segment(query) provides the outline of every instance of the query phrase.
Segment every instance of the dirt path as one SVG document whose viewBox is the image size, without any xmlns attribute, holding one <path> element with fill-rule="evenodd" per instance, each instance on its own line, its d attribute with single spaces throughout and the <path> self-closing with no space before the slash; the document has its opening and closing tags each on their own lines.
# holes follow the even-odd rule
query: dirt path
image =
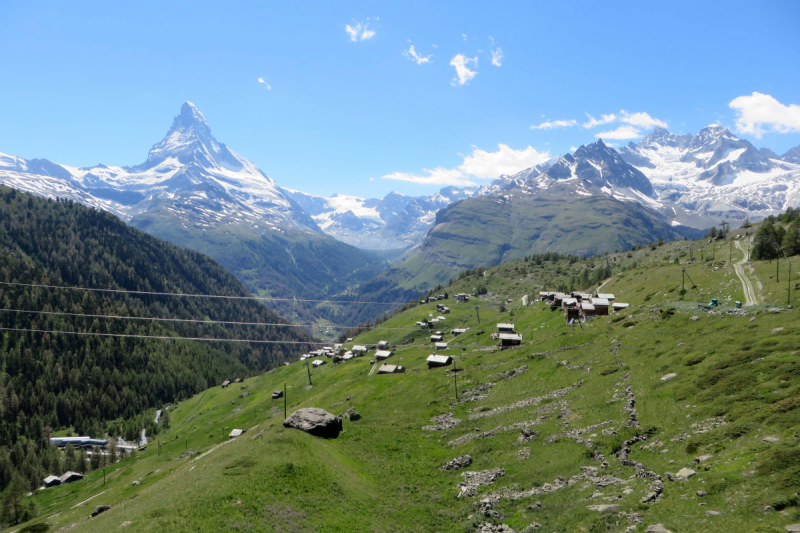
<svg viewBox="0 0 800 533">
<path fill-rule="evenodd" d="M 743 258 L 738 262 L 733 264 L 735 271 L 742 283 L 743 289 L 745 296 L 745 306 L 757 305 L 757 298 L 755 290 L 745 272 L 744 267 L 749 258 L 746 250 L 742 248 L 740 241 L 736 240 L 735 243 L 737 249 L 743 252 Z"/>
</svg>

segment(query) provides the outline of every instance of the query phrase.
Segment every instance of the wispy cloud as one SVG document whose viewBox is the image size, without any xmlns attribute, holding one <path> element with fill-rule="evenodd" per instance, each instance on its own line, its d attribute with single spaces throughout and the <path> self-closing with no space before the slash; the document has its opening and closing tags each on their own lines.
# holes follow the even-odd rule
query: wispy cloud
<svg viewBox="0 0 800 533">
<path fill-rule="evenodd" d="M 264 85 L 267 90 L 271 90 L 271 86 L 262 78 L 261 77 L 257 79 L 257 81 L 258 83 Z"/>
<path fill-rule="evenodd" d="M 767 132 L 785 133 L 800 132 L 800 105 L 794 104 L 784 105 L 770 95 L 753 91 L 752 95 L 737 97 L 729 103 L 729 107 L 735 110 L 737 114 L 736 128 L 740 133 L 753 135 L 757 138 L 761 138 Z"/>
<path fill-rule="evenodd" d="M 467 40 L 467 36 L 466 34 L 462 34 L 463 40 L 465 41 Z"/>
<path fill-rule="evenodd" d="M 477 75 L 477 71 L 470 70 L 468 67 L 469 63 L 474 63 L 475 69 L 477 66 L 478 58 L 467 58 L 462 54 L 458 54 L 452 58 L 450 65 L 455 67 L 456 71 L 456 75 L 451 84 L 454 85 L 458 84 L 463 85 L 472 79 Z"/>
<path fill-rule="evenodd" d="M 550 130 L 551 129 L 576 126 L 577 122 L 576 120 L 556 120 L 554 121 L 546 121 L 538 125 L 534 125 L 530 126 L 530 129 Z"/>
<path fill-rule="evenodd" d="M 417 53 L 413 45 L 410 45 L 409 49 L 403 52 L 403 55 L 407 57 L 409 60 L 413 61 L 419 65 L 425 63 L 429 63 L 432 55 L 423 56 Z"/>
<path fill-rule="evenodd" d="M 491 59 L 492 64 L 498 67 L 502 67 L 502 61 L 504 57 L 502 51 L 502 50 L 499 46 L 496 50 L 491 50 L 492 60 Z"/>
<path fill-rule="evenodd" d="M 353 25 L 345 25 L 345 30 L 351 41 L 355 42 L 361 40 L 359 41 L 369 40 L 375 35 L 375 31 L 369 29 L 369 22 L 359 22 L 353 21 Z"/>
<path fill-rule="evenodd" d="M 582 124 L 582 127 L 587 129 L 595 127 L 599 125 L 607 124 L 612 122 L 617 119 L 615 114 L 601 115 L 601 119 L 596 119 L 596 118 L 587 113 L 586 114 L 589 119 L 587 122 Z"/>
<path fill-rule="evenodd" d="M 621 110 L 620 121 L 634 126 L 648 129 L 657 127 L 667 128 L 667 123 L 663 121 L 650 116 L 649 114 L 645 112 L 629 113 L 624 110 Z"/>
<path fill-rule="evenodd" d="M 620 126 L 614 130 L 612 130 L 595 134 L 596 138 L 610 139 L 621 140 L 638 138 L 642 136 L 639 130 L 637 130 L 634 126 L 628 125 Z"/>
<path fill-rule="evenodd" d="M 495 40 L 492 36 L 488 36 L 488 40 L 490 40 L 491 44 L 491 46 L 494 46 L 495 42 Z"/>
<path fill-rule="evenodd" d="M 449 169 L 440 167 L 433 169 L 423 169 L 420 174 L 414 174 L 397 172 L 382 176 L 382 179 L 396 180 L 431 185 L 445 185 L 468 186 L 477 184 L 474 180 L 486 180 L 495 179 L 503 175 L 511 175 L 546 161 L 550 158 L 549 152 L 539 152 L 530 146 L 521 150 L 515 150 L 504 144 L 499 144 L 496 152 L 488 152 L 473 146 L 473 153 L 463 157 L 463 163 L 455 168 Z"/>
</svg>

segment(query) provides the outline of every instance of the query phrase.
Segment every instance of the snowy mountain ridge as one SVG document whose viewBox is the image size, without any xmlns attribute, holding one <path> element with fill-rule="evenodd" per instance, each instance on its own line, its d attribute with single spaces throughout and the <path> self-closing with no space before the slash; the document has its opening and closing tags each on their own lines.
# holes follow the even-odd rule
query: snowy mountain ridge
<svg viewBox="0 0 800 533">
<path fill-rule="evenodd" d="M 129 167 L 99 165 L 94 167 L 82 168 L 61 165 L 44 160 L 25 160 L 0 153 L 0 183 L 44 196 L 66 198 L 112 212 L 126 220 L 159 207 L 166 209 L 195 225 L 208 226 L 225 223 L 273 227 L 288 227 L 304 231 L 321 232 L 316 223 L 265 174 L 255 165 L 215 139 L 202 113 L 190 102 L 186 102 L 163 140 L 152 147 L 145 162 L 140 165 Z"/>
</svg>

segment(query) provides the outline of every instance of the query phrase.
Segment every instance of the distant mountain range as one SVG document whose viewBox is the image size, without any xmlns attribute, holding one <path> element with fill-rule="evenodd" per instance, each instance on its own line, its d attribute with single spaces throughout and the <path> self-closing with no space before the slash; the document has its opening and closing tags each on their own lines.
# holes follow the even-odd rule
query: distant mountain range
<svg viewBox="0 0 800 533">
<path fill-rule="evenodd" d="M 43 159 L 26 160 L 0 153 L 0 183 L 25 191 L 52 198 L 60 197 L 112 212 L 130 224 L 153 235 L 210 255 L 245 283 L 253 293 L 289 298 L 321 299 L 345 291 L 349 287 L 372 277 L 385 268 L 384 261 L 373 254 L 343 243 L 323 233 L 315 221 L 269 177 L 256 166 L 215 139 L 202 113 L 188 101 L 183 106 L 164 139 L 152 147 L 145 163 L 131 167 L 99 166 L 80 168 L 57 164 Z M 298 306 L 276 305 L 286 316 L 298 312 Z"/>
<path fill-rule="evenodd" d="M 767 148 L 757 149 L 749 142 L 738 138 L 725 128 L 712 124 L 697 135 L 676 135 L 659 127 L 638 143 L 631 143 L 617 150 L 602 143 L 582 146 L 573 153 L 564 155 L 511 176 L 504 176 L 484 186 L 463 188 L 447 187 L 431 196 L 411 197 L 392 192 L 383 199 L 369 199 L 338 195 L 326 198 L 295 191 L 286 191 L 317 223 L 323 231 L 353 245 L 370 249 L 406 248 L 419 245 L 433 225 L 436 212 L 455 202 L 469 198 L 497 195 L 514 187 L 536 185 L 541 188 L 550 183 L 578 179 L 590 185 L 605 184 L 594 192 L 638 203 L 665 216 L 671 224 L 706 229 L 725 220 L 737 226 L 747 219 L 755 221 L 800 203 L 800 145 L 779 156 Z M 604 151 L 602 156 L 587 153 Z M 595 162 L 601 160 L 603 166 L 595 166 Z"/>
<path fill-rule="evenodd" d="M 759 148 L 714 124 L 696 134 L 677 135 L 659 127 L 641 141 L 615 150 L 600 140 L 538 165 L 479 187 L 447 187 L 430 196 L 412 197 L 393 192 L 379 200 L 340 195 L 327 198 L 280 187 L 256 166 L 215 139 L 201 111 L 187 101 L 163 140 L 154 146 L 143 164 L 131 167 L 96 166 L 82 169 L 39 159 L 28 160 L 0 154 L 0 183 L 44 196 L 67 198 L 114 213 L 137 228 L 212 256 L 258 294 L 321 300 L 335 295 L 341 298 L 402 299 L 450 277 L 459 269 L 514 259 L 533 252 L 554 251 L 591 255 L 656 240 L 695 235 L 727 219 L 734 227 L 747 219 L 754 221 L 800 204 L 800 146 L 780 156 Z M 328 306 L 317 306 L 312 315 L 340 322 L 356 315 Z M 287 303 L 277 306 L 286 315 L 300 313 L 299 306 Z M 402 261 L 387 271 L 386 258 Z"/>
</svg>

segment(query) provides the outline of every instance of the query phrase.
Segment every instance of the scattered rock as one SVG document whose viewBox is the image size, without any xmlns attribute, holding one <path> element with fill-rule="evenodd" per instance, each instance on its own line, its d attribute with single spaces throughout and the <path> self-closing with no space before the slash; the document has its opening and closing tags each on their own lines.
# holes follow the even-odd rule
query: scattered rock
<svg viewBox="0 0 800 533">
<path fill-rule="evenodd" d="M 696 494 L 699 497 L 704 497 L 708 494 L 706 493 L 708 492 L 700 490 L 702 491 L 697 491 Z"/>
<path fill-rule="evenodd" d="M 137 486 L 141 484 L 140 481 L 136 480 L 137 481 L 133 481 L 132 484 L 133 486 Z"/>
<path fill-rule="evenodd" d="M 704 513 L 708 516 L 718 516 L 724 514 L 724 513 L 718 511 L 712 510 L 708 510 Z"/>
<path fill-rule="evenodd" d="M 599 505 L 593 505 L 587 506 L 587 509 L 594 511 L 603 513 L 608 512 L 620 512 L 620 506 L 613 504 L 601 504 Z"/>
<path fill-rule="evenodd" d="M 772 334 L 778 333 L 784 330 L 784 328 L 782 327 L 777 327 L 779 328 L 775 328 L 771 331 L 771 335 Z"/>
<path fill-rule="evenodd" d="M 661 381 L 664 382 L 668 381 L 678 376 L 677 375 L 676 373 L 669 373 L 661 377 Z"/>
<path fill-rule="evenodd" d="M 315 436 L 326 438 L 337 438 L 342 429 L 342 419 L 320 408 L 311 407 L 297 410 L 288 418 L 283 423 L 284 427 L 298 429 Z"/>
<path fill-rule="evenodd" d="M 505 475 L 505 468 L 499 467 L 479 472 L 466 472 L 462 473 L 463 480 L 457 487 L 459 491 L 458 498 L 476 496 L 478 487 L 493 484 L 496 479 Z"/>
<path fill-rule="evenodd" d="M 696 475 L 696 471 L 692 469 L 688 468 L 681 468 L 675 475 L 676 479 L 680 480 L 687 479 L 695 475 Z"/>
<path fill-rule="evenodd" d="M 709 460 L 714 456 L 710 454 L 705 454 L 697 457 L 693 460 L 693 463 L 696 464 L 702 463 Z"/>
<path fill-rule="evenodd" d="M 489 523 L 485 523 L 479 525 L 476 530 L 476 533 L 516 533 L 516 531 L 509 526 L 504 524 L 498 525 L 493 524 Z"/>
<path fill-rule="evenodd" d="M 672 532 L 664 527 L 663 524 L 656 524 L 654 525 L 648 526 L 646 530 L 645 529 L 645 533 L 672 533 Z"/>
<path fill-rule="evenodd" d="M 102 513 L 111 509 L 111 505 L 97 505 L 91 515 L 93 517 L 94 517 Z"/>
<path fill-rule="evenodd" d="M 422 429 L 428 431 L 441 431 L 454 428 L 464 421 L 461 419 L 454 418 L 451 413 L 446 413 L 441 415 L 437 415 L 431 418 L 432 425 L 423 426 Z"/>
<path fill-rule="evenodd" d="M 534 440 L 537 434 L 533 429 L 523 428 L 516 442 L 517 445 L 529 442 Z"/>
<path fill-rule="evenodd" d="M 698 321 L 699 319 L 699 317 L 697 316 L 694 316 L 690 317 L 690 320 L 693 321 Z M 648 530 L 649 532 L 649 529 Z"/>
<path fill-rule="evenodd" d="M 800 524 L 792 524 L 794 525 L 789 525 L 785 526 L 785 530 L 790 533 L 800 533 Z"/>
<path fill-rule="evenodd" d="M 522 461 L 526 460 L 530 457 L 530 453 L 531 449 L 528 447 L 523 447 L 517 452 L 516 456 L 518 460 Z"/>
<path fill-rule="evenodd" d="M 356 421 L 360 419 L 361 419 L 361 415 L 356 411 L 352 408 L 348 408 L 342 416 L 344 418 L 348 418 L 352 421 Z"/>
<path fill-rule="evenodd" d="M 529 505 L 525 508 L 528 510 L 538 510 L 543 508 L 542 503 L 539 501 L 536 502 L 536 503 L 532 505 Z"/>
<path fill-rule="evenodd" d="M 126 527 L 133 524 L 133 522 L 131 521 L 125 521 L 120 524 L 120 527 Z"/>
<path fill-rule="evenodd" d="M 780 438 L 776 436 L 767 436 L 762 439 L 763 442 L 771 443 L 775 443 L 780 442 Z"/>
<path fill-rule="evenodd" d="M 446 464 L 440 468 L 443 470 L 450 471 L 456 470 L 470 466 L 472 463 L 472 459 L 470 455 L 463 455 L 445 463 Z"/>
<path fill-rule="evenodd" d="M 533 522 L 533 523 L 526 527 L 523 531 L 523 533 L 528 533 L 532 532 L 536 529 L 543 527 L 542 525 L 537 522 Z"/>
</svg>

